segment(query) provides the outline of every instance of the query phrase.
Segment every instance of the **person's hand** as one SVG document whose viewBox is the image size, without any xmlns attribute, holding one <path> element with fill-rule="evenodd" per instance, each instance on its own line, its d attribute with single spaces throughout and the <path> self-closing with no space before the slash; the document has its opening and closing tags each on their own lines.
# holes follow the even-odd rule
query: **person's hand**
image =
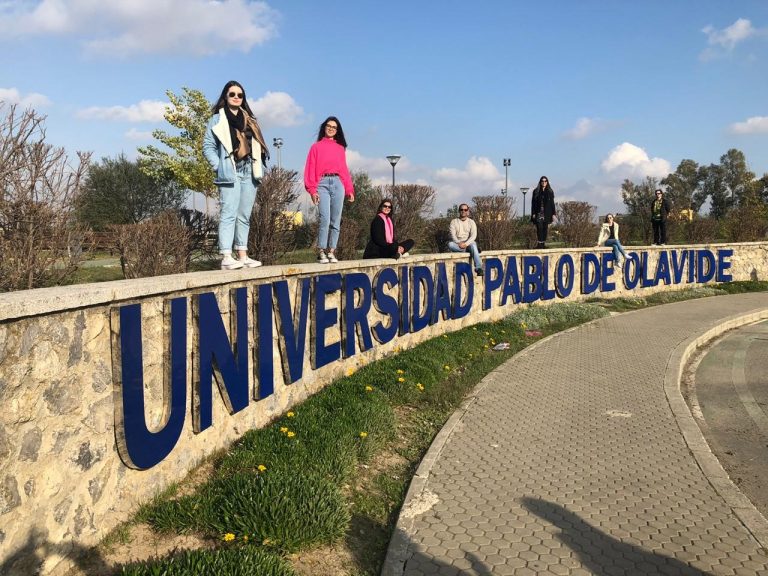
<svg viewBox="0 0 768 576">
<path fill-rule="evenodd" d="M 317 194 L 312 194 L 311 197 L 313 205 L 317 206 L 319 202 L 319 195 Z"/>
<path fill-rule="evenodd" d="M 348 196 L 347 198 L 350 203 L 354 202 L 355 199 L 354 196 Z"/>
<path fill-rule="evenodd" d="M 463 243 L 459 243 L 459 247 L 462 249 L 466 249 L 467 245 L 468 244 L 461 242 Z"/>
</svg>

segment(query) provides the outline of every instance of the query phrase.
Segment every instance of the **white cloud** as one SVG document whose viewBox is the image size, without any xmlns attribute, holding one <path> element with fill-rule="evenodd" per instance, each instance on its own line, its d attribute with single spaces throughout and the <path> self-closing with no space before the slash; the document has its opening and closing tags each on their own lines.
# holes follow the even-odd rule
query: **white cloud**
<svg viewBox="0 0 768 576">
<path fill-rule="evenodd" d="M 599 118 L 593 118 L 583 117 L 578 119 L 574 127 L 564 133 L 564 137 L 568 139 L 577 140 L 583 139 L 593 134 L 607 129 L 610 126 L 608 122 Z"/>
<path fill-rule="evenodd" d="M 16 104 L 25 108 L 29 107 L 35 109 L 48 106 L 52 103 L 49 98 L 42 94 L 31 92 L 33 93 L 21 94 L 18 89 L 14 87 L 15 88 L 0 88 L 0 101 L 10 104 Z"/>
<path fill-rule="evenodd" d="M 503 175 L 493 161 L 486 157 L 473 156 L 468 160 L 463 169 L 457 168 L 441 168 L 435 171 L 431 178 L 433 185 L 437 191 L 435 210 L 439 212 L 461 202 L 470 202 L 472 197 L 499 194 L 506 183 Z M 517 207 L 518 212 L 522 214 L 520 200 L 515 192 L 520 188 L 511 180 L 509 186 L 510 194 Z"/>
<path fill-rule="evenodd" d="M 627 177 L 633 176 L 646 177 L 644 176 L 665 177 L 671 172 L 671 163 L 663 158 L 650 158 L 645 150 L 628 142 L 624 142 L 613 149 L 609 154 L 607 158 L 602 161 L 601 166 L 604 172 Z"/>
<path fill-rule="evenodd" d="M 78 118 L 90 120 L 105 120 L 129 122 L 135 123 L 148 122 L 156 122 L 163 121 L 166 108 L 170 103 L 150 100 L 143 100 L 138 103 L 129 106 L 91 107 L 80 110 L 75 114 Z"/>
<path fill-rule="evenodd" d="M 298 105 L 290 95 L 284 92 L 276 92 L 268 91 L 264 96 L 253 102 L 249 101 L 249 105 L 263 127 L 284 127 L 300 125 L 305 121 L 306 116 L 302 107 Z"/>
<path fill-rule="evenodd" d="M 729 131 L 734 134 L 747 134 L 768 133 L 768 116 L 757 116 L 748 118 L 747 121 L 730 124 Z"/>
<path fill-rule="evenodd" d="M 766 31 L 754 28 L 750 20 L 742 18 L 738 18 L 732 25 L 720 30 L 709 25 L 701 30 L 707 37 L 707 42 L 709 47 L 702 51 L 699 56 L 700 60 L 705 61 L 711 60 L 725 53 L 733 51 L 736 45 L 752 37 L 764 35 Z"/>
<path fill-rule="evenodd" d="M 95 56 L 122 56 L 139 53 L 164 53 L 202 55 L 228 52 L 234 50 L 245 53 L 275 36 L 278 13 L 264 1 L 231 0 L 34 0 L 12 4 L 0 13 L 0 37 L 16 38 L 34 35 L 77 35 L 84 38 L 83 45 L 86 51 Z"/>
<path fill-rule="evenodd" d="M 152 131 L 142 131 L 132 128 L 125 133 L 125 137 L 130 140 L 137 141 L 147 141 L 152 139 Z"/>
</svg>

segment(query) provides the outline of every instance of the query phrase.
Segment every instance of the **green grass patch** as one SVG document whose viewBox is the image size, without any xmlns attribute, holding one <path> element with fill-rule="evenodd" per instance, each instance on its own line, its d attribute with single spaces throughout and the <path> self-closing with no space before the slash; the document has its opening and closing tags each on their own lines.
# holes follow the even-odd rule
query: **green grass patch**
<svg viewBox="0 0 768 576">
<path fill-rule="evenodd" d="M 295 572 L 286 560 L 277 555 L 253 546 L 237 544 L 230 547 L 218 550 L 201 550 L 187 551 L 168 558 L 130 564 L 122 566 L 119 571 L 120 576 L 179 576 L 202 575 L 231 576 L 296 576 Z"/>
</svg>

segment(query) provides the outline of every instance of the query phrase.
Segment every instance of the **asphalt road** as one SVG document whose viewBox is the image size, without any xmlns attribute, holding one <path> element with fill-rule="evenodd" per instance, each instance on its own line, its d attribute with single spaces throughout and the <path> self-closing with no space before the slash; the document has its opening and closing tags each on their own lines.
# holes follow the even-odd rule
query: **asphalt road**
<svg viewBox="0 0 768 576">
<path fill-rule="evenodd" d="M 689 404 L 712 450 L 734 482 L 761 512 L 768 518 L 768 322 L 761 322 L 729 332 L 711 346 L 692 368 L 693 373 L 689 377 Z"/>
</svg>

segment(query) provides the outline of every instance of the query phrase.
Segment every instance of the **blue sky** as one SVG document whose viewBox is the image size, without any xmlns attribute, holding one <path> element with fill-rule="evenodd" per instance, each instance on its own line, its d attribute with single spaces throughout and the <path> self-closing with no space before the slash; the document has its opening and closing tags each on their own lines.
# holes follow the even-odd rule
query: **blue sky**
<svg viewBox="0 0 768 576">
<path fill-rule="evenodd" d="M 586 200 L 601 211 L 621 211 L 620 185 L 624 178 L 664 177 L 685 157 L 709 165 L 731 148 L 741 149 L 758 177 L 768 171 L 768 1 L 672 0 L 555 0 L 544 3 L 525 1 L 316 1 L 251 2 L 241 0 L 0 0 L 0 100 L 30 105 L 47 116 L 48 140 L 71 151 L 91 150 L 95 157 L 136 154 L 136 147 L 150 143 L 152 128 L 167 127 L 162 118 L 166 89 L 179 93 L 184 85 L 201 90 L 213 101 L 227 80 L 240 80 L 268 138 L 283 137 L 282 165 L 300 171 L 319 124 L 327 115 L 339 116 L 347 137 L 349 167 L 367 171 L 376 184 L 391 182 L 391 168 L 385 157 L 395 153 L 404 156 L 396 168 L 397 181 L 432 185 L 437 191 L 436 212 L 473 196 L 497 193 L 506 185 L 502 158 L 511 158 L 508 187 L 522 214 L 520 186 L 533 187 L 543 173 L 549 177 L 558 200 Z"/>
</svg>

